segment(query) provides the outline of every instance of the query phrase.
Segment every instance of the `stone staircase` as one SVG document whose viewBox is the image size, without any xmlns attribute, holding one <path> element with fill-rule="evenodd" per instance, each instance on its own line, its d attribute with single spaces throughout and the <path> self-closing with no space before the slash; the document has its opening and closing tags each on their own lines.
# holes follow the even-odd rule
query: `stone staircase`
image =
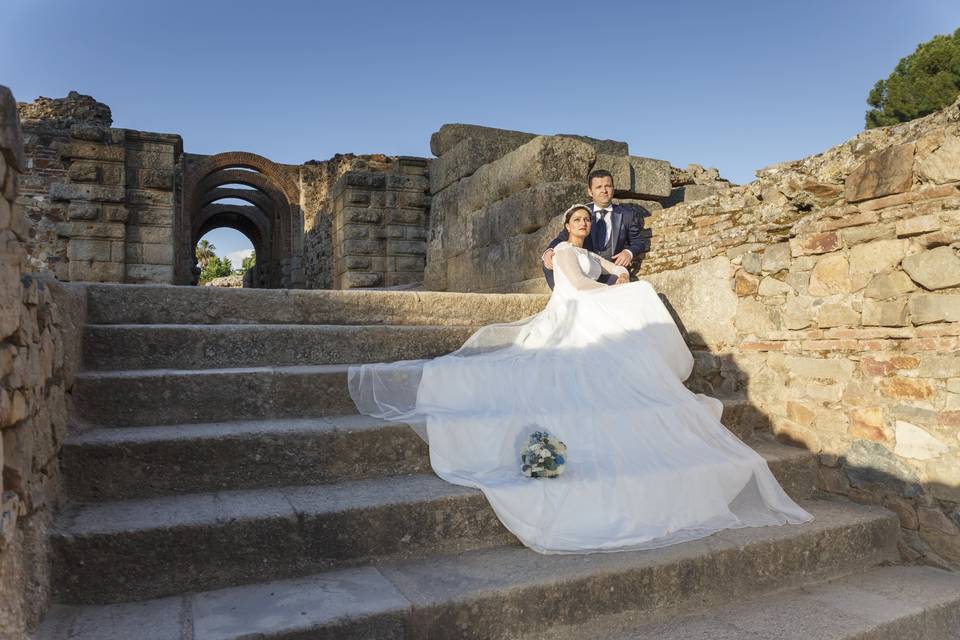
<svg viewBox="0 0 960 640">
<path fill-rule="evenodd" d="M 543 556 L 526 549 L 504 530 L 479 492 L 448 484 L 431 475 L 426 447 L 408 427 L 357 416 L 345 388 L 348 363 L 429 357 L 457 348 L 476 324 L 517 319 L 539 310 L 543 297 L 401 292 L 241 291 L 112 285 L 87 286 L 88 310 L 83 366 L 74 388 L 76 428 L 64 446 L 63 465 L 69 504 L 58 515 L 53 544 L 56 602 L 34 640 L 206 640 L 340 638 L 484 638 L 956 638 L 960 632 L 960 577 L 931 568 L 895 566 L 898 520 L 883 509 L 817 498 L 815 456 L 731 426 L 764 456 L 785 489 L 817 517 L 808 525 L 734 530 L 664 549 L 631 553 Z"/>
</svg>

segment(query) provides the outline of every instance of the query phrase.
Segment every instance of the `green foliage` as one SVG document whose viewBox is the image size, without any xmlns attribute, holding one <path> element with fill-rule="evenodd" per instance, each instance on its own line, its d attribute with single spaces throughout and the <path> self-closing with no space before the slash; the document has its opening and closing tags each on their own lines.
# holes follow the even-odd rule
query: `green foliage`
<svg viewBox="0 0 960 640">
<path fill-rule="evenodd" d="M 211 258 L 216 257 L 215 254 L 216 247 L 204 239 L 200 241 L 195 249 L 195 255 L 198 263 L 203 270 Z"/>
<path fill-rule="evenodd" d="M 220 258 L 215 255 L 213 255 L 202 269 L 199 280 L 199 284 L 203 284 L 215 278 L 219 277 L 230 276 L 233 272 L 233 267 L 229 258 Z"/>
<path fill-rule="evenodd" d="M 255 266 L 256 262 L 256 255 L 254 251 L 251 255 L 243 259 L 240 269 L 238 271 L 239 275 L 244 273 Z"/>
<path fill-rule="evenodd" d="M 866 114 L 866 128 L 890 125 L 911 120 L 929 114 L 953 103 L 960 94 L 960 28 L 951 35 L 939 35 L 919 45 L 913 53 L 901 59 L 894 70 L 886 80 L 879 80 L 869 94 L 867 101 L 872 108 Z"/>
</svg>

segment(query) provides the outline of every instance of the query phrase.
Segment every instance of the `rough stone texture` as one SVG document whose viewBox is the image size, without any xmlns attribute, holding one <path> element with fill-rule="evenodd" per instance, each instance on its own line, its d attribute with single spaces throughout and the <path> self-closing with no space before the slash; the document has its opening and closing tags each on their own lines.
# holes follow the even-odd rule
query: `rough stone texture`
<svg viewBox="0 0 960 640">
<path fill-rule="evenodd" d="M 15 188 L 0 193 L 0 302 L 0 514 L 0 637 L 25 638 L 25 628 L 36 625 L 47 606 L 51 595 L 48 537 L 51 527 L 51 512 L 60 500 L 59 451 L 66 433 L 68 396 L 73 386 L 73 374 L 79 361 L 79 337 L 82 320 L 82 300 L 52 280 L 34 275 L 26 258 L 26 227 Z M 7 87 L 0 87 L 0 173 L 0 184 L 16 185 L 23 152 L 14 100 Z"/>
<path fill-rule="evenodd" d="M 913 181 L 914 144 L 905 144 L 887 148 L 868 157 L 862 165 L 850 173 L 846 180 L 845 199 L 849 202 L 856 202 L 902 192 L 909 189 Z"/>
<path fill-rule="evenodd" d="M 960 285 L 960 259 L 951 247 L 943 246 L 909 256 L 903 260 L 903 269 L 912 280 L 926 289 L 935 290 L 953 287 Z"/>
<path fill-rule="evenodd" d="M 655 283 L 673 304 L 698 361 L 688 386 L 728 401 L 745 397 L 757 429 L 815 451 L 834 464 L 820 468 L 821 489 L 870 504 L 891 503 L 901 515 L 928 508 L 948 519 L 960 511 L 960 431 L 960 321 L 960 262 L 953 246 L 960 235 L 960 191 L 950 165 L 960 132 L 960 103 L 941 112 L 899 126 L 863 132 L 848 142 L 810 158 L 762 169 L 753 184 L 728 188 L 708 198 L 655 211 L 648 221 L 651 248 L 637 273 Z M 904 515 L 903 557 L 960 568 L 960 535 L 945 527 L 919 529 Z M 705 268 L 721 259 L 729 265 L 721 275 Z M 677 281 L 699 294 L 676 296 Z M 722 337 L 708 340 L 709 352 L 701 351 L 704 337 L 718 334 Z M 730 299 L 718 309 L 717 298 Z"/>
</svg>

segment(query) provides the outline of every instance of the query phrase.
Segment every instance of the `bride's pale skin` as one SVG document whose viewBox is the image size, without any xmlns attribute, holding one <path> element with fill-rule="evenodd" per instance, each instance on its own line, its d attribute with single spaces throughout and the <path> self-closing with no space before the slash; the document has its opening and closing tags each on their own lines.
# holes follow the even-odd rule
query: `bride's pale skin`
<svg viewBox="0 0 960 640">
<path fill-rule="evenodd" d="M 571 216 L 565 226 L 568 236 L 568 242 L 573 245 L 579 248 L 583 248 L 584 243 L 590 232 L 592 221 L 592 214 L 585 209 L 577 209 Z M 623 284 L 628 282 L 629 278 L 625 275 L 620 275 L 615 284 Z"/>
</svg>

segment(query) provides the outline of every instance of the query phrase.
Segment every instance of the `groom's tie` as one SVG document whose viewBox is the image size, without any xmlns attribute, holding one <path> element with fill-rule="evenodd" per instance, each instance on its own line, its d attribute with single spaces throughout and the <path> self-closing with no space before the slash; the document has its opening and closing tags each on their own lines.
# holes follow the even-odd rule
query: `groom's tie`
<svg viewBox="0 0 960 640">
<path fill-rule="evenodd" d="M 598 212 L 599 217 L 594 227 L 594 249 L 598 251 L 602 250 L 606 248 L 607 224 L 605 217 L 607 211 L 603 209 Z"/>
</svg>

